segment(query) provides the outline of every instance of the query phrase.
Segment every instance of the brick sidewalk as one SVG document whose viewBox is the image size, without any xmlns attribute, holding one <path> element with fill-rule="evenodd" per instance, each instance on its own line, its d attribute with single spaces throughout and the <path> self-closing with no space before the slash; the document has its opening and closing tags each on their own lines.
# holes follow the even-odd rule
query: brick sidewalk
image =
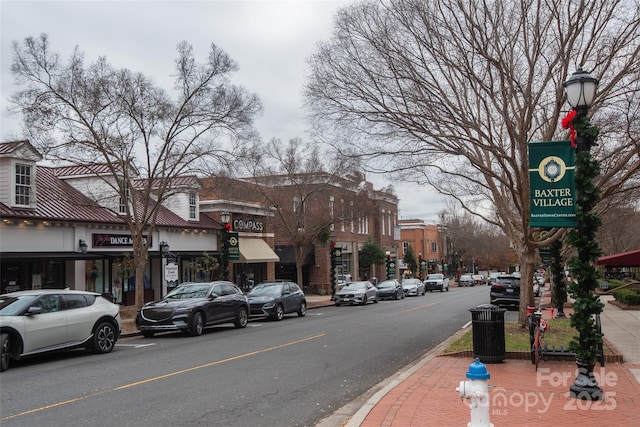
<svg viewBox="0 0 640 427">
<path fill-rule="evenodd" d="M 539 426 L 543 423 L 567 426 L 600 425 L 637 426 L 640 413 L 640 385 L 628 370 L 639 365 L 610 364 L 602 368 L 597 366 L 595 371 L 606 398 L 601 402 L 587 402 L 569 397 L 569 388 L 575 377 L 576 365 L 571 362 L 543 362 L 537 374 L 530 361 L 518 360 L 508 360 L 504 363 L 485 365 L 490 374 L 490 421 L 497 426 Z M 462 426 L 470 421 L 470 410 L 466 402 L 462 402 L 456 390 L 460 382 L 466 380 L 466 374 L 473 358 L 435 357 L 386 394 L 365 417 L 361 427 L 432 426 Z"/>
</svg>

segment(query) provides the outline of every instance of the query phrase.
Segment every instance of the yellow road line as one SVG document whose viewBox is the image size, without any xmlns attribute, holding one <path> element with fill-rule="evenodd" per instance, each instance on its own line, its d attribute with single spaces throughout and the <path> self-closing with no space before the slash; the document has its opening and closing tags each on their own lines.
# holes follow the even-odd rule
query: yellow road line
<svg viewBox="0 0 640 427">
<path fill-rule="evenodd" d="M 33 409 L 16 414 L 0 418 L 3 421 L 61 406 L 114 391 L 118 391 L 144 384 L 197 370 L 256 355 L 283 348 L 326 336 L 326 332 L 297 340 L 247 353 L 189 368 L 140 381 L 135 382 L 97 393 L 93 393 L 85 396 L 79 397 Z"/>
</svg>

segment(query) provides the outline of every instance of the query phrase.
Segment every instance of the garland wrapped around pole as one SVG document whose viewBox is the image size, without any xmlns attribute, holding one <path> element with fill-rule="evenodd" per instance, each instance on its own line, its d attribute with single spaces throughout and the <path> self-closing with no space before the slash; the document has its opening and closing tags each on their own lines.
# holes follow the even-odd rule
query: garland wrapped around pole
<svg viewBox="0 0 640 427">
<path fill-rule="evenodd" d="M 577 329 L 578 337 L 572 340 L 569 347 L 576 355 L 576 362 L 578 366 L 578 374 L 570 390 L 572 397 L 584 400 L 602 400 L 603 394 L 593 374 L 593 370 L 598 352 L 598 347 L 602 341 L 602 334 L 596 329 L 595 316 L 602 312 L 603 306 L 594 292 L 598 283 L 598 274 L 593 264 L 597 260 L 601 253 L 596 237 L 597 230 L 601 223 L 599 216 L 593 210 L 600 197 L 600 191 L 594 182 L 600 171 L 599 162 L 591 157 L 590 149 L 597 143 L 600 129 L 592 125 L 586 114 L 587 109 L 583 108 L 569 113 L 562 122 L 563 127 L 571 129 L 572 144 L 576 147 L 576 162 L 575 185 L 577 204 L 577 228 L 569 231 L 567 242 L 576 248 L 577 256 L 570 259 L 569 266 L 573 280 L 569 285 L 569 292 L 575 301 L 573 305 L 574 311 L 570 318 L 571 325 Z"/>
</svg>

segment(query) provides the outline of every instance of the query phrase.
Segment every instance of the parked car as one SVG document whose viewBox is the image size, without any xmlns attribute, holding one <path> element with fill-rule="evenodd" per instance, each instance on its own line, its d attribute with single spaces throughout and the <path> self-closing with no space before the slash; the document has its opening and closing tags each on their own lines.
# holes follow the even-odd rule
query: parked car
<svg viewBox="0 0 640 427">
<path fill-rule="evenodd" d="M 335 305 L 339 306 L 343 304 L 357 304 L 364 305 L 369 301 L 376 303 L 379 301 L 377 288 L 369 281 L 358 281 L 346 284 L 340 291 L 335 294 Z"/>
<path fill-rule="evenodd" d="M 490 287 L 492 285 L 496 278 L 502 275 L 506 275 L 506 273 L 504 272 L 492 272 L 491 274 L 490 272 L 487 282 L 487 283 Z"/>
<path fill-rule="evenodd" d="M 0 345 L 1 349 L 0 372 L 8 369 L 11 360 L 46 352 L 65 349 L 84 348 L 98 354 L 111 352 L 121 332 L 122 324 L 118 305 L 112 303 L 97 293 L 72 290 L 32 290 L 15 292 L 0 295 Z"/>
<path fill-rule="evenodd" d="M 425 295 L 426 292 L 425 285 L 420 279 L 414 278 L 407 278 L 402 280 L 402 285 L 405 296 L 416 296 Z"/>
<path fill-rule="evenodd" d="M 496 278 L 490 290 L 490 303 L 499 306 L 512 306 L 519 307 L 520 282 L 520 278 L 512 275 L 503 275 Z"/>
<path fill-rule="evenodd" d="M 483 285 L 484 279 L 481 275 L 472 275 L 472 277 L 474 281 L 474 285 L 480 286 Z"/>
<path fill-rule="evenodd" d="M 461 287 L 466 286 L 474 286 L 475 282 L 471 274 L 464 274 L 462 275 L 461 275 L 459 280 L 457 285 Z"/>
<path fill-rule="evenodd" d="M 301 317 L 305 317 L 307 305 L 305 295 L 296 283 L 292 282 L 266 282 L 255 286 L 247 295 L 250 308 L 250 316 L 265 316 L 275 320 L 282 320 L 285 314 L 292 313 L 296 313 Z"/>
<path fill-rule="evenodd" d="M 430 274 L 426 276 L 425 282 L 425 289 L 431 291 L 435 290 L 444 291 L 444 290 L 449 291 L 449 279 L 445 278 L 443 274 Z"/>
<path fill-rule="evenodd" d="M 248 299 L 238 287 L 229 281 L 215 281 L 203 283 L 185 283 L 181 284 L 166 295 L 163 299 L 145 304 L 138 312 L 136 318 L 136 326 L 145 337 L 152 337 L 156 332 L 181 331 L 193 336 L 198 336 L 202 334 L 205 327 L 225 323 L 233 322 L 236 328 L 246 328 L 249 316 L 249 306 Z"/>
<path fill-rule="evenodd" d="M 380 282 L 377 286 L 379 299 L 394 299 L 396 300 L 404 298 L 404 290 L 400 282 L 394 279 L 389 279 Z"/>
</svg>

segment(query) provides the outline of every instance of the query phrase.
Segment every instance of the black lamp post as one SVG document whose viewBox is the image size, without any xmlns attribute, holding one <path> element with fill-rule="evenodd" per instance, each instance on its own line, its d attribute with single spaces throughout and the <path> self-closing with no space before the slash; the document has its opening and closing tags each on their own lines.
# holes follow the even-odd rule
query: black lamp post
<svg viewBox="0 0 640 427">
<path fill-rule="evenodd" d="M 161 241 L 159 244 L 160 249 L 161 261 L 161 277 L 162 281 L 161 288 L 161 297 L 163 297 L 165 293 L 167 287 L 166 282 L 165 272 L 166 266 L 166 259 L 170 254 L 170 248 L 169 244 L 165 241 Z"/>
<path fill-rule="evenodd" d="M 229 244 L 230 214 L 226 211 L 221 212 L 221 222 L 223 226 L 221 233 L 222 247 L 220 259 L 221 269 L 221 276 L 220 274 L 222 280 L 229 280 L 229 263 L 228 259 L 229 253 Z"/>
<path fill-rule="evenodd" d="M 577 279 L 569 285 L 569 290 L 575 300 L 574 312 L 571 316 L 571 324 L 578 332 L 579 338 L 571 342 L 570 347 L 576 354 L 576 362 L 578 366 L 578 373 L 570 389 L 571 396 L 583 400 L 602 400 L 603 393 L 593 373 L 598 347 L 602 340 L 602 334 L 596 329 L 595 316 L 601 312 L 603 306 L 594 292 L 598 282 L 597 272 L 593 265 L 598 258 L 601 252 L 595 237 L 601 220 L 593 210 L 600 197 L 599 188 L 593 183 L 599 172 L 599 163 L 591 158 L 590 149 L 597 141 L 599 129 L 591 125 L 587 112 L 593 101 L 599 81 L 582 69 L 578 69 L 564 84 L 567 100 L 574 109 L 566 118 L 575 138 L 576 156 L 575 186 L 577 205 L 577 228 L 570 231 L 568 235 L 568 242 L 576 248 L 577 256 L 570 260 L 569 264 L 573 277 Z"/>
<path fill-rule="evenodd" d="M 331 297 L 332 301 L 335 297 L 336 287 L 336 237 L 335 233 L 331 233 L 330 236 L 330 279 Z"/>
</svg>

